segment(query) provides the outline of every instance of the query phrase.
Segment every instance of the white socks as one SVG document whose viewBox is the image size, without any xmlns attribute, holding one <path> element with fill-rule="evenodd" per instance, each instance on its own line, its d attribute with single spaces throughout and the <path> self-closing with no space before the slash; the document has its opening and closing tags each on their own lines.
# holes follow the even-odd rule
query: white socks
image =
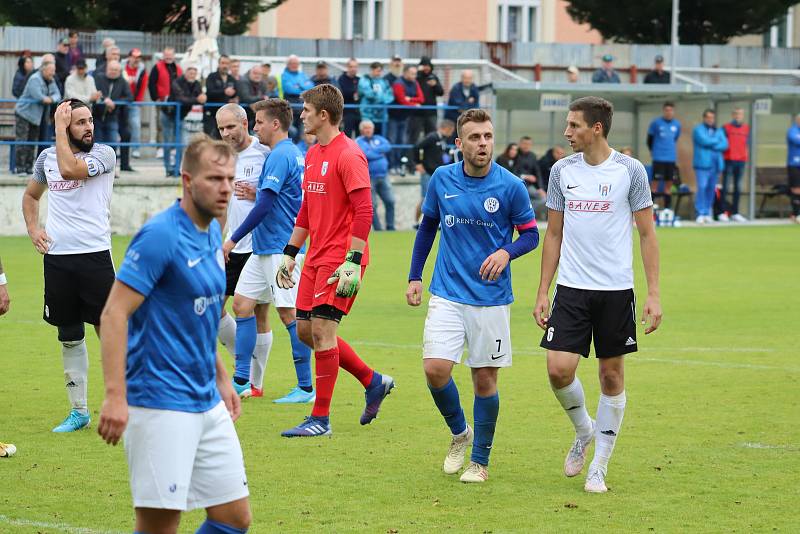
<svg viewBox="0 0 800 534">
<path fill-rule="evenodd" d="M 571 420 L 576 431 L 576 435 L 581 438 L 586 438 L 592 433 L 592 426 L 591 419 L 585 406 L 585 398 L 582 385 L 577 375 L 571 384 L 563 388 L 553 390 L 555 395 Z"/>
<path fill-rule="evenodd" d="M 220 341 L 227 350 L 231 356 L 235 356 L 236 321 L 229 313 L 225 313 L 225 315 L 221 318 L 219 328 L 218 337 Z"/>
<path fill-rule="evenodd" d="M 62 342 L 62 353 L 65 382 L 68 397 L 73 409 L 77 410 L 84 414 L 88 414 L 87 395 L 88 369 L 89 365 L 88 354 L 85 338 L 78 341 Z"/>
<path fill-rule="evenodd" d="M 589 470 L 599 469 L 606 473 L 609 460 L 613 451 L 623 418 L 626 404 L 626 395 L 624 391 L 617 396 L 607 396 L 601 393 L 597 411 L 595 438 L 595 454 Z"/>
<path fill-rule="evenodd" d="M 258 389 L 262 389 L 264 376 L 273 340 L 273 333 L 272 331 L 265 333 L 258 333 L 256 339 L 256 344 L 251 364 L 250 381 L 252 386 Z"/>
</svg>

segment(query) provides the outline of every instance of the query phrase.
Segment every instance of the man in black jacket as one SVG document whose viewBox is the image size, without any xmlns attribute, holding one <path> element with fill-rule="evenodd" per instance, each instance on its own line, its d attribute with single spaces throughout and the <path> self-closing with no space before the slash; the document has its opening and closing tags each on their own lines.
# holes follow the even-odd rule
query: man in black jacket
<svg viewBox="0 0 800 534">
<path fill-rule="evenodd" d="M 455 123 L 447 119 L 439 122 L 438 130 L 429 133 L 419 143 L 415 144 L 412 154 L 416 169 L 420 173 L 421 199 L 425 198 L 430 179 L 435 170 L 440 166 L 452 163 L 454 159 L 449 146 L 453 141 L 453 135 L 455 131 Z M 416 220 L 420 220 L 422 199 L 416 207 Z"/>
<path fill-rule="evenodd" d="M 248 119 L 248 128 L 252 133 L 255 123 L 255 114 L 250 106 L 256 102 L 260 101 L 266 98 L 268 93 L 267 85 L 263 78 L 263 68 L 259 65 L 254 65 L 237 83 L 237 93 L 240 105 L 244 106 Z"/>
<path fill-rule="evenodd" d="M 534 210 L 539 212 L 538 208 L 544 205 L 546 198 L 546 187 L 542 183 L 542 173 L 538 163 L 538 159 L 532 150 L 533 144 L 531 137 L 527 136 L 523 136 L 520 140 L 519 145 L 519 151 L 513 169 L 513 173 L 522 179 L 528 191 Z"/>
<path fill-rule="evenodd" d="M 664 58 L 660 55 L 656 55 L 655 60 L 654 69 L 645 76 L 644 83 L 647 84 L 671 84 L 670 75 L 671 74 L 663 70 Z"/>
<path fill-rule="evenodd" d="M 189 136 L 197 132 L 193 129 L 193 125 L 184 120 L 194 105 L 201 104 L 205 104 L 207 100 L 207 95 L 202 92 L 202 86 L 198 78 L 198 70 L 196 65 L 192 63 L 184 63 L 184 74 L 176 79 L 172 85 L 170 97 L 170 101 L 181 102 L 179 118 L 182 120 L 181 127 L 182 135 L 181 144 L 188 145 Z"/>
<path fill-rule="evenodd" d="M 229 56 L 225 55 L 221 55 L 218 62 L 218 69 L 207 77 L 206 82 L 206 88 L 207 102 L 210 104 L 219 104 L 214 106 L 206 106 L 204 109 L 203 125 L 205 133 L 215 139 L 220 139 L 220 135 L 217 129 L 216 118 L 216 112 L 224 103 L 235 103 L 239 101 L 237 95 L 236 80 L 229 74 L 230 62 Z"/>
<path fill-rule="evenodd" d="M 54 55 L 55 56 L 56 70 L 56 82 L 62 95 L 64 95 L 65 81 L 70 72 L 70 68 L 68 55 L 69 51 L 69 39 L 65 38 L 58 42 L 57 50 Z"/>
<path fill-rule="evenodd" d="M 343 95 L 345 107 L 343 115 L 343 132 L 349 137 L 354 138 L 358 133 L 358 126 L 361 119 L 360 112 L 358 108 L 359 100 L 358 86 L 359 82 L 358 69 L 358 63 L 356 59 L 350 58 L 346 65 L 347 71 L 338 78 L 338 85 Z"/>
<path fill-rule="evenodd" d="M 122 66 L 118 60 L 109 60 L 106 64 L 104 73 L 95 73 L 95 85 L 101 96 L 93 106 L 93 116 L 96 141 L 100 143 L 111 144 L 129 140 L 129 130 L 127 124 L 127 104 L 133 100 L 129 85 L 122 75 Z M 121 151 L 121 170 L 132 171 L 129 162 L 130 147 L 125 147 L 125 150 Z"/>
<path fill-rule="evenodd" d="M 417 79 L 422 89 L 425 100 L 423 106 L 433 106 L 437 105 L 437 97 L 443 96 L 444 90 L 442 85 L 437 75 L 433 73 L 434 67 L 429 57 L 423 56 L 420 61 L 418 68 Z M 422 126 L 423 130 L 426 135 L 436 130 L 437 109 L 423 109 L 418 113 L 423 117 Z"/>
</svg>

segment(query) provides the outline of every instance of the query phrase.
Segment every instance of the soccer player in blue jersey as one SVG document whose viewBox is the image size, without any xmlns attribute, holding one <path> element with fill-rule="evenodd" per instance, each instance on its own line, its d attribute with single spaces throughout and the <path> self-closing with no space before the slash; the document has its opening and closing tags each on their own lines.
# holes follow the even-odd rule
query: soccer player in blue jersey
<svg viewBox="0 0 800 534">
<path fill-rule="evenodd" d="M 538 229 L 527 191 L 521 180 L 492 161 L 494 139 L 490 115 L 479 108 L 465 111 L 458 119 L 456 145 L 463 153 L 464 161 L 437 168 L 432 177 L 422 208 L 423 216 L 415 241 L 406 296 L 409 306 L 421 305 L 423 267 L 434 242 L 437 227 L 441 226 L 441 238 L 430 289 L 431 297 L 424 331 L 423 364 L 429 388 L 435 402 L 452 433 L 451 444 L 443 466 L 444 473 L 455 474 L 463 467 L 467 448 L 473 443 L 470 464 L 460 477 L 461 482 L 485 482 L 488 477 L 488 466 L 499 409 L 497 382 L 498 369 L 512 364 L 510 332 L 510 305 L 513 300 L 509 262 L 533 250 L 539 242 Z M 467 366 L 471 368 L 474 388 L 474 431 L 466 422 L 456 385 L 451 376 L 454 364 L 460 362 L 465 343 L 468 348 Z M 520 236 L 512 242 L 514 227 Z"/>
<path fill-rule="evenodd" d="M 248 216 L 222 246 L 226 258 L 237 242 L 252 232 L 253 254 L 247 261 L 235 289 L 233 307 L 236 318 L 236 367 L 234 377 L 234 388 L 243 393 L 255 386 L 254 396 L 261 396 L 261 382 L 251 386 L 251 361 L 257 341 L 255 310 L 257 303 L 274 303 L 280 317 L 290 336 L 298 385 L 285 396 L 274 401 L 280 403 L 304 403 L 313 402 L 315 395 L 312 385 L 311 370 L 311 349 L 298 338 L 295 306 L 297 294 L 297 285 L 289 289 L 277 288 L 276 275 L 282 261 L 284 244 L 289 241 L 302 200 L 302 184 L 304 168 L 304 156 L 287 136 L 292 119 L 292 110 L 287 100 L 269 99 L 253 104 L 256 115 L 255 131 L 261 142 L 272 149 L 264 164 L 259 181 L 256 202 Z M 252 375 L 263 380 L 264 362 L 255 361 L 259 372 Z M 300 269 L 294 273 L 295 284 L 299 283 Z M 297 254 L 302 265 L 303 254 Z"/>
<path fill-rule="evenodd" d="M 115 445 L 124 434 L 136 520 L 136 533 L 177 532 L 181 511 L 204 507 L 208 515 L 197 534 L 244 534 L 248 529 L 251 519 L 242 451 L 233 423 L 240 413 L 240 401 L 217 354 L 217 332 L 226 283 L 223 258 L 221 230 L 215 218 L 225 214 L 233 189 L 236 155 L 229 145 L 202 135 L 194 138 L 186 148 L 182 171 L 183 198 L 148 221 L 131 242 L 102 314 L 101 335 L 105 392 L 98 431 L 105 441 Z"/>
<path fill-rule="evenodd" d="M 677 149 L 677 141 L 681 133 L 681 124 L 674 116 L 674 104 L 668 101 L 663 104 L 662 111 L 662 116 L 653 120 L 648 128 L 647 143 L 652 156 L 653 180 L 651 184 L 651 192 L 658 192 L 659 182 L 663 182 L 664 206 L 667 210 L 671 209 L 671 190 L 676 171 Z"/>
</svg>

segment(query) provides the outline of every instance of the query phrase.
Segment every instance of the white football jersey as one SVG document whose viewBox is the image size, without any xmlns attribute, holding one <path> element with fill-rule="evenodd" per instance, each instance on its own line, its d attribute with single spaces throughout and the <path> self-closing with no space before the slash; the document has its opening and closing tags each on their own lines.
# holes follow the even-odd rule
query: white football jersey
<svg viewBox="0 0 800 534">
<path fill-rule="evenodd" d="M 235 176 L 235 182 L 246 182 L 257 189 L 259 180 L 266 157 L 270 151 L 269 147 L 261 144 L 257 138 L 252 136 L 250 145 L 244 150 L 238 153 L 237 158 Z M 254 201 L 238 199 L 234 193 L 231 199 L 228 211 L 226 240 L 230 238 L 235 230 L 242 224 L 254 206 Z M 252 237 L 249 233 L 234 246 L 233 252 L 243 254 L 252 252 Z"/>
<path fill-rule="evenodd" d="M 547 194 L 546 207 L 564 213 L 563 233 L 557 283 L 568 287 L 593 290 L 620 290 L 633 288 L 632 245 L 633 212 L 652 206 L 652 200 L 646 172 L 641 162 L 613 150 L 608 159 L 597 166 L 588 165 L 580 152 L 556 162 L 551 171 Z"/>
<path fill-rule="evenodd" d="M 45 230 L 52 241 L 47 254 L 60 255 L 99 252 L 111 249 L 110 208 L 116 161 L 115 150 L 108 145 L 94 144 L 89 153 L 79 152 L 74 154 L 76 158 L 84 159 L 88 167 L 89 177 L 83 180 L 69 180 L 62 177 L 59 171 L 55 147 L 50 147 L 41 152 L 35 164 L 33 179 L 48 186 L 48 209 Z"/>
</svg>

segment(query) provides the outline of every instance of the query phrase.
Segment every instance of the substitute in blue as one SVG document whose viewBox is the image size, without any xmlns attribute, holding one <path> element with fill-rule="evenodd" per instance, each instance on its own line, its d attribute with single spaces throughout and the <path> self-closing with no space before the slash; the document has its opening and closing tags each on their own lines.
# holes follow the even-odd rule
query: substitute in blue
<svg viewBox="0 0 800 534">
<path fill-rule="evenodd" d="M 671 209 L 671 190 L 676 172 L 677 150 L 677 141 L 681 134 L 681 123 L 674 118 L 675 108 L 674 103 L 668 101 L 662 105 L 662 116 L 653 120 L 648 129 L 647 144 L 652 156 L 653 180 L 651 184 L 651 191 L 663 193 L 664 209 Z"/>
<path fill-rule="evenodd" d="M 182 167 L 183 198 L 148 221 L 131 242 L 103 311 L 101 329 L 103 365 L 106 393 L 97 430 L 106 442 L 115 445 L 124 434 L 136 520 L 135 532 L 176 532 L 182 511 L 205 507 L 208 520 L 196 531 L 201 534 L 246 533 L 251 520 L 247 483 L 241 447 L 233 423 L 240 413 L 240 401 L 217 354 L 216 338 L 225 286 L 221 231 L 215 219 L 226 212 L 232 192 L 236 154 L 228 144 L 204 136 L 194 139 L 186 149 Z"/>
<path fill-rule="evenodd" d="M 456 145 L 463 153 L 464 161 L 440 167 L 434 172 L 422 208 L 423 216 L 414 244 L 406 298 L 409 306 L 421 305 L 423 268 L 439 227 L 442 231 L 430 290 L 431 296 L 424 332 L 423 363 L 429 388 L 435 403 L 452 433 L 451 443 L 442 468 L 446 474 L 456 474 L 465 462 L 466 450 L 472 444 L 471 462 L 459 479 L 463 482 L 485 482 L 488 478 L 488 466 L 499 409 L 497 382 L 498 368 L 511 366 L 510 305 L 513 300 L 509 262 L 535 249 L 538 244 L 538 230 L 526 188 L 520 179 L 492 161 L 494 139 L 490 115 L 481 109 L 471 109 L 462 114 L 458 119 Z M 453 364 L 460 363 L 465 344 L 468 349 L 467 367 L 471 367 L 474 387 L 474 430 L 467 424 L 452 374 Z M 512 242 L 515 227 L 520 236 Z"/>
<path fill-rule="evenodd" d="M 287 289 L 277 288 L 276 277 L 283 255 L 283 248 L 290 238 L 302 200 L 302 184 L 304 172 L 304 157 L 288 136 L 293 111 L 285 100 L 271 99 L 255 103 L 255 132 L 261 143 L 271 147 L 271 151 L 264 164 L 259 181 L 255 205 L 247 217 L 223 246 L 225 257 L 243 237 L 252 232 L 253 253 L 244 266 L 235 290 L 233 306 L 237 324 L 235 349 L 236 357 L 234 388 L 241 393 L 251 389 L 251 362 L 257 339 L 255 308 L 257 303 L 273 303 L 290 337 L 295 368 L 298 383 L 287 395 L 274 401 L 280 403 L 312 403 L 315 397 L 312 384 L 311 367 L 311 349 L 299 340 L 296 324 L 296 303 L 297 287 Z M 299 283 L 300 268 L 295 275 Z M 302 249 L 298 257 L 302 263 Z"/>
</svg>

